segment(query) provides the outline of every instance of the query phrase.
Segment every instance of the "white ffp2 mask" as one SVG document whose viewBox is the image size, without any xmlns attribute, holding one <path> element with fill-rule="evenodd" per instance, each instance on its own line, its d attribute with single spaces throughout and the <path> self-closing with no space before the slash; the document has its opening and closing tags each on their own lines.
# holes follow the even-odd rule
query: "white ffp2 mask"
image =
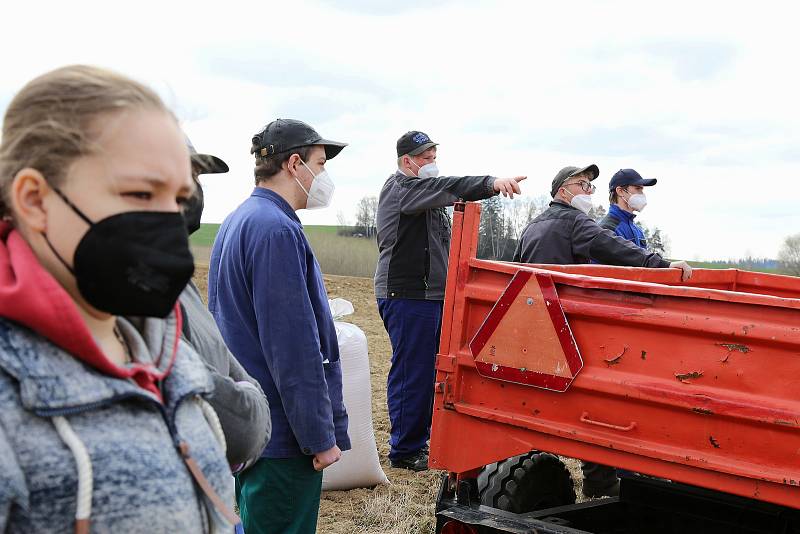
<svg viewBox="0 0 800 534">
<path fill-rule="evenodd" d="M 301 159 L 301 163 L 309 170 L 313 177 L 312 185 L 309 190 L 305 189 L 299 180 L 295 176 L 295 180 L 308 198 L 306 208 L 310 210 L 326 208 L 331 204 L 333 194 L 335 190 L 335 185 L 325 169 L 316 176 L 311 169 Z"/>
<path fill-rule="evenodd" d="M 436 178 L 439 174 L 439 170 L 437 165 L 435 162 L 429 163 L 420 167 L 414 161 L 410 159 L 410 160 L 418 169 L 418 178 Z"/>
<path fill-rule="evenodd" d="M 570 201 L 570 205 L 581 211 L 587 215 L 593 207 L 591 196 L 587 194 L 580 194 L 578 195 L 574 195 Z"/>
<path fill-rule="evenodd" d="M 632 210 L 641 212 L 646 206 L 647 202 L 646 195 L 642 193 L 631 195 L 627 201 L 628 205 Z"/>
</svg>

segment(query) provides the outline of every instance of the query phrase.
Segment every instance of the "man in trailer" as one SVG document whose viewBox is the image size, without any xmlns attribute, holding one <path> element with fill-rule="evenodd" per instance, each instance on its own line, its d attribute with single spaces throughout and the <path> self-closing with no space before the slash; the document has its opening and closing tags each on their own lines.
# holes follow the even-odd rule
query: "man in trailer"
<svg viewBox="0 0 800 534">
<path fill-rule="evenodd" d="M 599 263 L 625 266 L 659 268 L 678 268 L 682 270 L 682 280 L 688 280 L 691 276 L 692 268 L 684 261 L 669 262 L 656 253 L 648 251 L 600 226 L 588 214 L 592 207 L 591 196 L 596 190 L 592 182 L 599 176 L 599 168 L 594 163 L 584 167 L 568 166 L 560 170 L 552 181 L 550 194 L 553 199 L 548 209 L 531 221 L 523 231 L 513 258 L 516 262 L 544 264 L 583 264 L 593 260 Z M 615 468 L 583 461 L 582 468 L 584 476 L 583 491 L 587 497 L 614 496 L 619 494 L 619 481 Z"/>
</svg>

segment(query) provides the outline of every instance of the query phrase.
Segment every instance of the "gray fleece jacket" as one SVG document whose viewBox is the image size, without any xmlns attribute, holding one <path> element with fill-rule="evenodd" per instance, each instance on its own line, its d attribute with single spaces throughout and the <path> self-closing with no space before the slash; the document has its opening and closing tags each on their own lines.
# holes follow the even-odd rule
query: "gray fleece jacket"
<svg viewBox="0 0 800 534">
<path fill-rule="evenodd" d="M 208 400 L 218 415 L 226 438 L 228 462 L 232 465 L 240 464 L 259 458 L 269 440 L 271 432 L 271 421 L 268 403 L 259 383 L 246 372 L 228 349 L 213 318 L 207 309 L 196 286 L 191 281 L 179 298 L 184 314 L 183 339 L 191 345 L 206 365 L 214 385 L 214 390 Z"/>
<path fill-rule="evenodd" d="M 232 508 L 233 480 L 218 435 L 222 433 L 202 398 L 212 392 L 212 382 L 202 362 L 189 346 L 179 342 L 170 374 L 161 382 L 162 404 L 154 394 L 136 385 L 133 381 L 103 375 L 33 331 L 5 319 L 0 319 L 0 532 L 41 534 L 74 532 L 77 511 L 89 509 L 91 533 L 176 533 L 233 532 L 233 526 L 220 516 L 203 491 L 199 489 L 177 447 L 182 442 L 217 495 Z M 172 351 L 176 341 L 175 315 L 166 320 L 145 319 L 136 326 L 121 318 L 118 323 L 136 362 L 156 362 L 161 371 L 170 364 Z"/>
</svg>

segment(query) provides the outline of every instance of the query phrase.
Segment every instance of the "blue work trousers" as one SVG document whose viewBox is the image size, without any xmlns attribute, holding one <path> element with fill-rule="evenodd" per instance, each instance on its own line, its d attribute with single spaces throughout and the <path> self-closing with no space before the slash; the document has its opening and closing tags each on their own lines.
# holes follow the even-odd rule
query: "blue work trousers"
<svg viewBox="0 0 800 534">
<path fill-rule="evenodd" d="M 439 343 L 443 301 L 393 298 L 389 299 L 378 299 L 378 309 L 390 338 L 393 351 L 387 385 L 387 402 L 391 427 L 389 459 L 396 460 L 411 456 L 425 447 L 430 437 L 435 375 L 435 361 Z"/>
</svg>

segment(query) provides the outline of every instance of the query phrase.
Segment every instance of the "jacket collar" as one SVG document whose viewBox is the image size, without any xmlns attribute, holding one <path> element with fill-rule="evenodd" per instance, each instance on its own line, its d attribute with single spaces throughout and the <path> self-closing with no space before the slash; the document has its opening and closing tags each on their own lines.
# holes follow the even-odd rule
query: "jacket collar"
<svg viewBox="0 0 800 534">
<path fill-rule="evenodd" d="M 20 396 L 23 407 L 43 416 L 80 411 L 128 397 L 138 397 L 160 403 L 157 395 L 138 386 L 133 380 L 112 377 L 99 372 L 27 328 L 0 318 L 0 368 L 15 378 L 20 383 Z M 170 354 L 158 359 L 165 347 L 171 348 L 173 326 L 170 320 L 143 319 L 137 327 L 120 318 L 121 329 L 137 361 L 157 360 L 159 369 L 172 364 L 172 370 L 162 384 L 163 402 L 170 411 L 180 399 L 191 393 L 208 393 L 213 389 L 210 379 L 198 356 L 186 345 L 181 343 L 174 361 L 169 358 Z"/>
<path fill-rule="evenodd" d="M 251 197 L 257 197 L 266 199 L 274 203 L 279 208 L 289 217 L 299 224 L 302 228 L 302 224 L 296 213 L 284 198 L 270 189 L 256 186 L 251 194 Z"/>
<path fill-rule="evenodd" d="M 633 220 L 636 216 L 636 214 L 626 211 L 621 208 L 616 204 L 611 204 L 608 213 L 621 220 L 624 220 L 629 222 Z"/>
<path fill-rule="evenodd" d="M 566 209 L 578 211 L 580 212 L 581 211 L 571 205 L 564 202 L 563 201 L 554 199 L 550 202 L 549 206 L 552 208 L 559 209 Z"/>
</svg>

